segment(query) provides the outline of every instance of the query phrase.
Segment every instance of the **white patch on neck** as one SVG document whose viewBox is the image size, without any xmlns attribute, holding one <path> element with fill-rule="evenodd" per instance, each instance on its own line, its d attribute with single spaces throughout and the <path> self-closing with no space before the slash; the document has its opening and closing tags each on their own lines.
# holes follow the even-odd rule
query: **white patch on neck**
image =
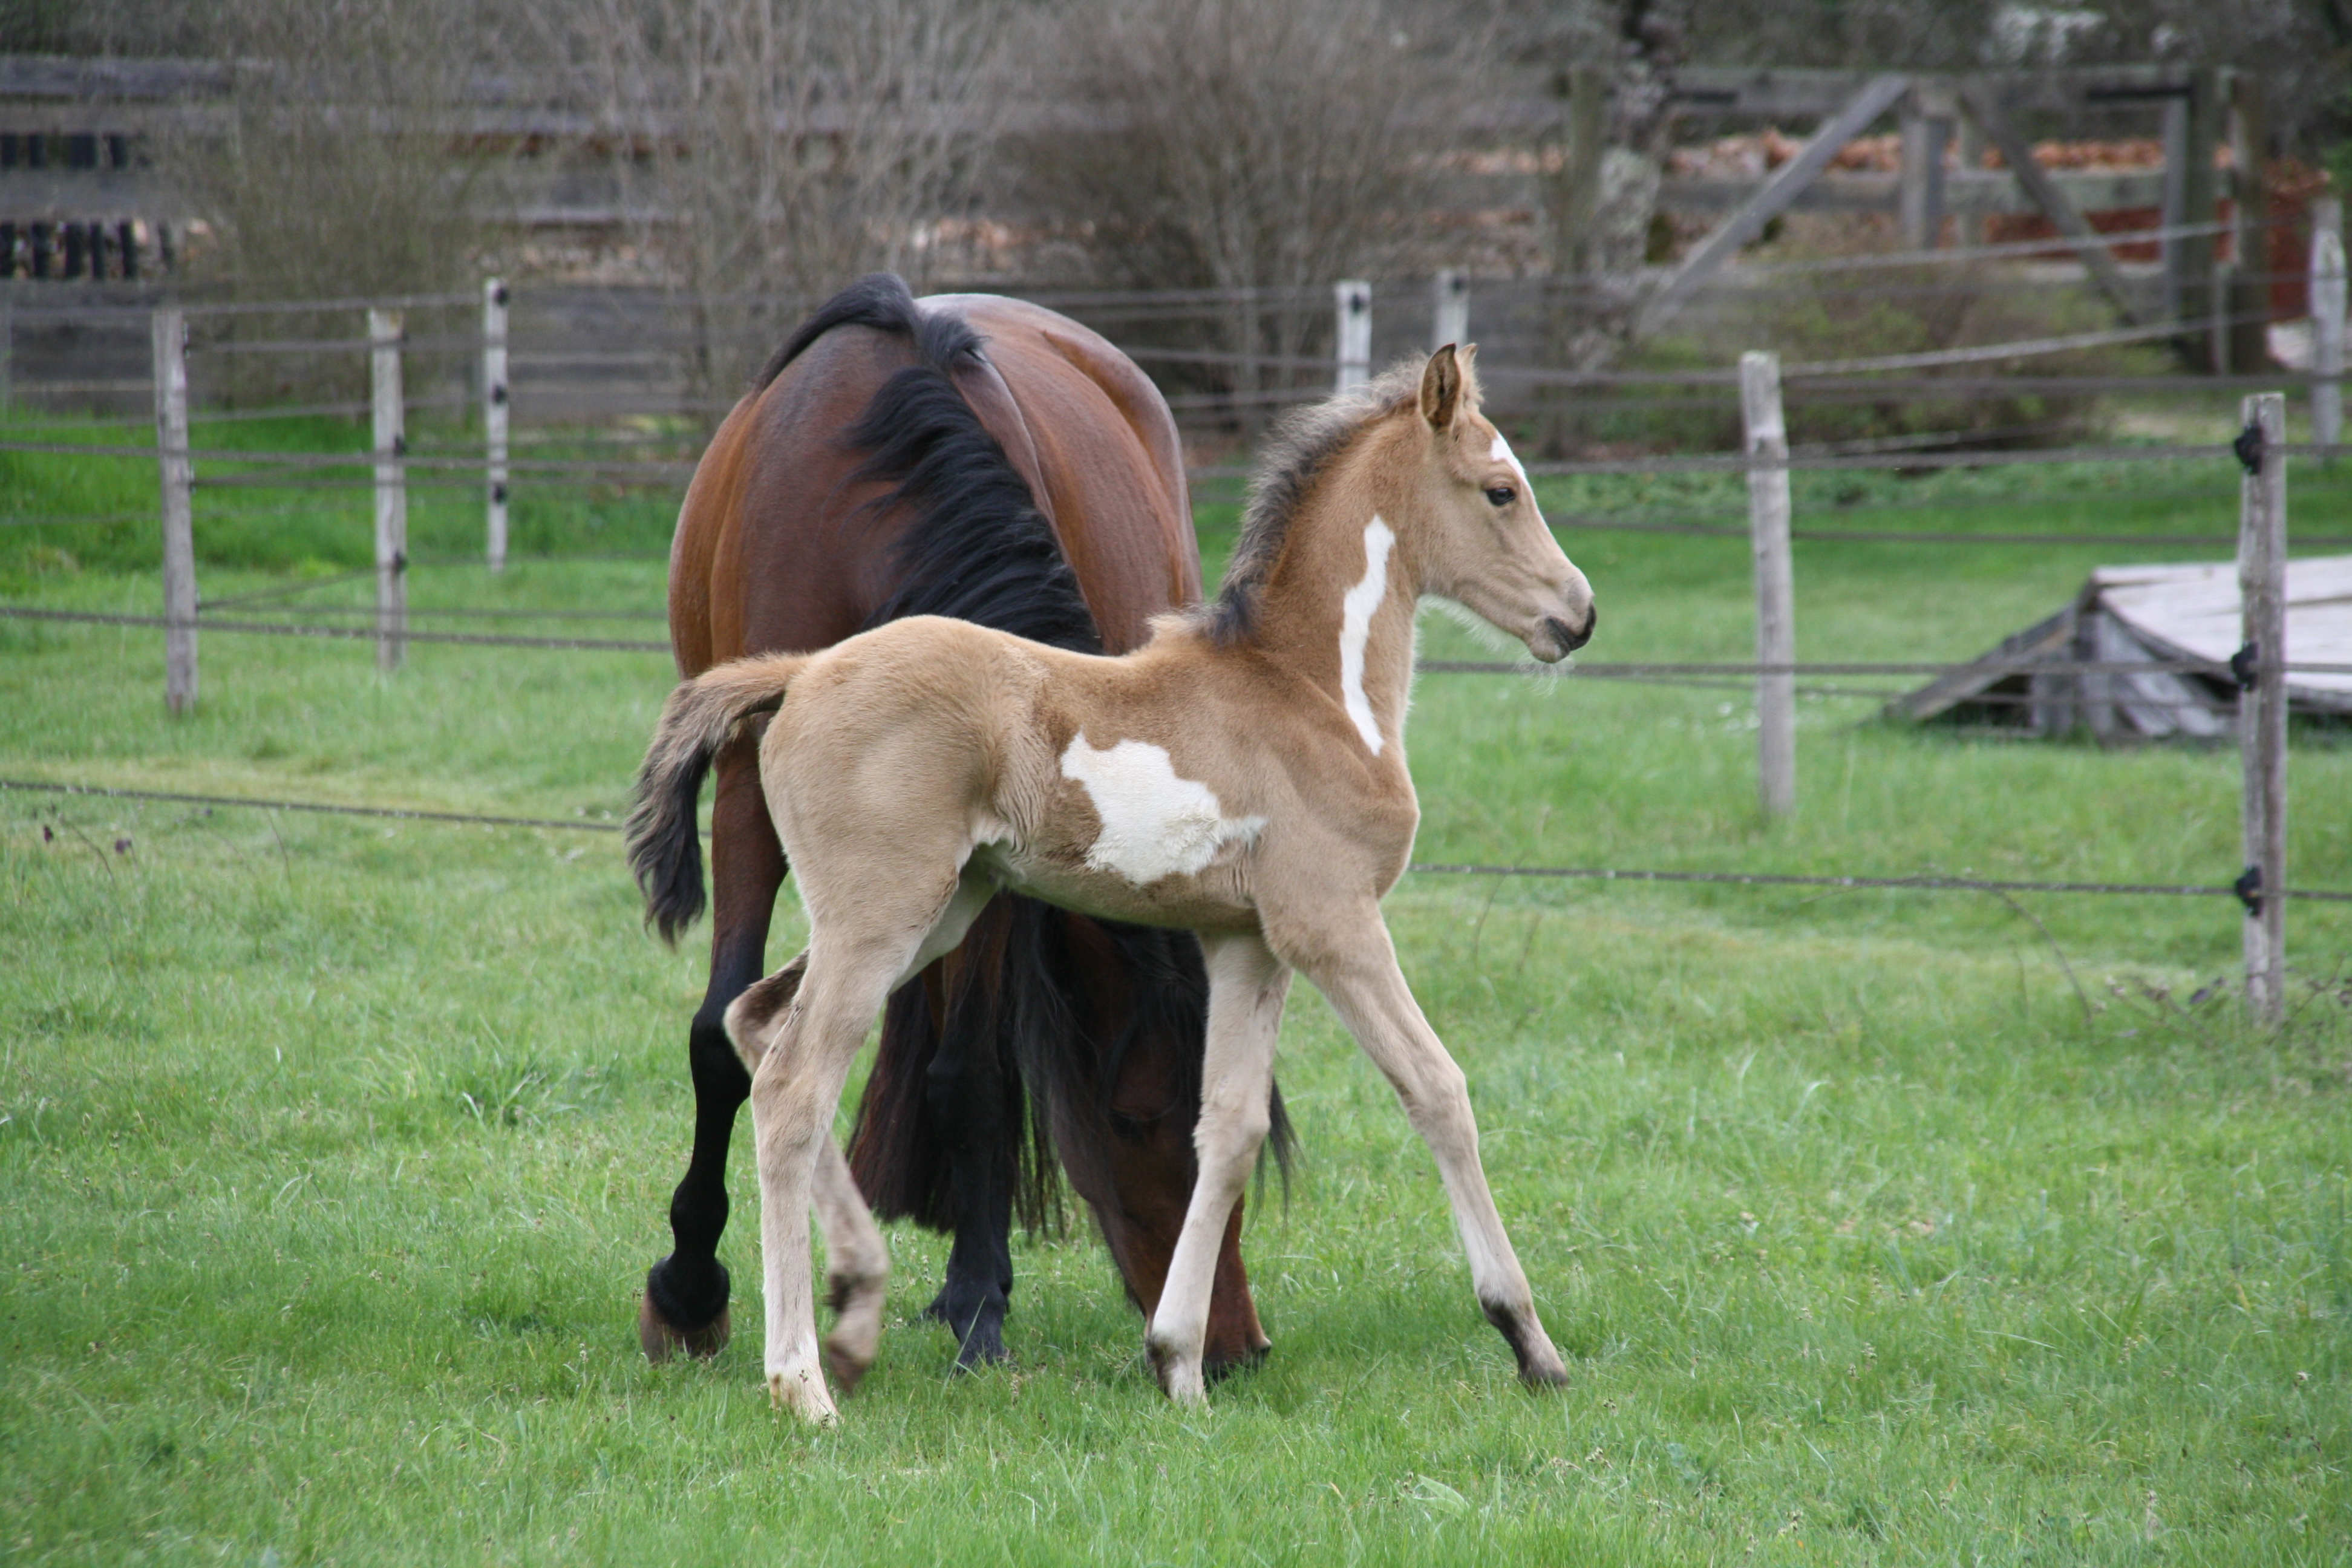
<svg viewBox="0 0 2352 1568">
<path fill-rule="evenodd" d="M 1518 478 L 1523 487 L 1529 487 L 1528 478 L 1523 466 L 1503 434 L 1498 429 L 1490 448 L 1490 459 L 1507 462 Z"/>
<path fill-rule="evenodd" d="M 1103 751 L 1091 748 L 1082 733 L 1075 735 L 1060 759 L 1062 775 L 1084 786 L 1102 826 L 1086 858 L 1090 868 L 1115 873 L 1139 888 L 1171 875 L 1196 873 L 1207 867 L 1229 843 L 1253 843 L 1266 824 L 1265 816 L 1225 818 L 1216 795 L 1203 784 L 1177 776 L 1167 750 L 1145 742 L 1126 739 Z"/>
<path fill-rule="evenodd" d="M 1374 756 L 1383 750 L 1384 739 L 1363 687 L 1364 665 L 1372 616 L 1387 595 L 1387 563 L 1396 535 L 1377 513 L 1365 530 L 1366 571 L 1364 576 L 1344 595 L 1340 646 L 1342 696 L 1347 712 Z"/>
</svg>

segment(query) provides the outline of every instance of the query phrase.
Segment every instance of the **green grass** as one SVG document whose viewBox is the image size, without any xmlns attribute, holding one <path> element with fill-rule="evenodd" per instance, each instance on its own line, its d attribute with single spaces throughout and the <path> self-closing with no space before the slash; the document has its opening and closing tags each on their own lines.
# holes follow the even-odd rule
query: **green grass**
<svg viewBox="0 0 2352 1568">
<path fill-rule="evenodd" d="M 1530 1398 L 1475 1307 L 1429 1159 L 1319 999 L 1301 991 L 1285 1026 L 1281 1073 L 1307 1153 L 1295 1195 L 1253 1205 L 1245 1244 L 1276 1353 L 1193 1416 L 1163 1405 L 1102 1248 L 1084 1229 L 1018 1243 L 1009 1370 L 952 1380 L 945 1331 L 901 1321 L 837 1432 L 782 1425 L 761 1389 L 748 1151 L 737 1141 L 739 1340 L 709 1366 L 644 1365 L 631 1318 L 688 1138 L 683 1037 L 700 964 L 645 937 L 613 837 L 0 795 L 0 1553 L 23 1562 L 809 1562 L 2338 1563 L 2352 1555 L 2352 1004 L 2347 906 L 2294 906 L 2297 1020 L 2279 1037 L 2248 1036 L 2233 1011 L 2239 918 L 2230 902 L 1408 879 L 1389 906 L 1409 977 L 1472 1079 L 1490 1175 L 1575 1384 Z M 1412 741 L 1429 860 L 2225 881 L 2236 871 L 2237 766 L 2230 752 L 1981 743 L 1877 725 L 1853 702 L 1806 705 L 1798 817 L 1761 822 L 1740 693 L 1436 676 L 1421 683 Z M 397 678 L 378 679 L 367 646 L 206 635 L 200 711 L 167 721 L 152 632 L 0 621 L 0 775 L 575 818 L 615 811 L 669 677 L 665 658 L 417 646 Z M 2111 550 L 1816 545 L 1797 559 L 1802 657 L 1922 658 L 1969 654 L 2053 607 Z M 2231 477 L 2189 472 L 2153 501 L 2064 472 L 1799 489 L 1799 518 L 1933 529 L 2230 531 Z M 1603 612 L 1593 659 L 1741 658 L 1749 636 L 1741 541 L 1577 534 Z M 659 563 L 567 561 L 418 571 L 420 605 L 659 607 Z M 2352 888 L 2352 751 L 2312 731 L 2293 760 L 2294 881 Z M 152 611 L 159 594 L 129 534 L 121 556 L 5 556 L 0 597 Z M 283 584 L 352 558 L 357 502 L 207 560 L 208 597 Z M 1736 521 L 1738 489 L 1712 479 L 1546 487 L 1554 510 L 1699 510 Z M 944 1247 L 898 1227 L 897 1315 L 929 1298 Z M 2297 516 L 2346 515 L 2347 482 L 2297 470 Z M 553 510 L 547 542 L 601 549 Z M 1482 651 L 1438 622 L 1430 652 Z M 1213 556 L 1231 517 L 1203 513 Z"/>
</svg>

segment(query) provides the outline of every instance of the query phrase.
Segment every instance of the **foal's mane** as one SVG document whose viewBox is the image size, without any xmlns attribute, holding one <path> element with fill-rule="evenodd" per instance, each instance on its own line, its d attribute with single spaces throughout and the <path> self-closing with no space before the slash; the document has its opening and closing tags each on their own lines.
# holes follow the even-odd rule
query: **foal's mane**
<svg viewBox="0 0 2352 1568">
<path fill-rule="evenodd" d="M 1191 612 L 1193 624 L 1219 647 L 1245 641 L 1254 631 L 1260 592 L 1281 555 L 1292 521 L 1318 485 L 1366 429 L 1385 416 L 1416 403 L 1424 362 L 1414 356 L 1376 377 L 1328 398 L 1290 410 L 1271 428 L 1254 466 L 1244 519 L 1216 597 Z"/>
</svg>

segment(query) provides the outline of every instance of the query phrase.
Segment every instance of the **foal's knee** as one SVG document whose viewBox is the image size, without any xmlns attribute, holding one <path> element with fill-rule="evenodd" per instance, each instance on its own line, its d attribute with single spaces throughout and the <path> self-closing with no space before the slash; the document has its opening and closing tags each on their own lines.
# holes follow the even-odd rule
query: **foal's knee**
<svg viewBox="0 0 2352 1568">
<path fill-rule="evenodd" d="M 1194 1142 L 1200 1168 L 1203 1173 L 1246 1164 L 1255 1159 L 1271 1127 L 1269 1108 L 1263 1097 L 1252 1097 L 1239 1104 L 1222 1108 L 1222 1114 L 1204 1113 L 1195 1129 Z"/>
</svg>

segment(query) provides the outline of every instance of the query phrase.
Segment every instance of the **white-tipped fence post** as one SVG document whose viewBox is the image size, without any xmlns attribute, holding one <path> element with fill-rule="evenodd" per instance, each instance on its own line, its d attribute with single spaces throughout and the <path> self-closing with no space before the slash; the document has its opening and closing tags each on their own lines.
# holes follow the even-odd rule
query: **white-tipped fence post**
<svg viewBox="0 0 2352 1568">
<path fill-rule="evenodd" d="M 1335 285 L 1337 362 L 1335 390 L 1344 391 L 1369 379 L 1371 347 L 1371 284 L 1363 280 L 1344 280 Z"/>
<path fill-rule="evenodd" d="M 2286 777 L 2287 755 L 2286 524 L 2284 395 L 2272 393 L 2250 395 L 2243 402 L 2242 510 L 2238 561 L 2244 647 L 2237 659 L 2246 868 L 2237 888 L 2246 905 L 2243 939 L 2249 1014 L 2261 1026 L 2274 1026 L 2284 1017 Z"/>
<path fill-rule="evenodd" d="M 1433 289 L 1433 350 L 1448 344 L 1464 345 L 1468 342 L 1469 293 L 1467 278 L 1460 270 L 1445 269 L 1435 274 Z"/>
<path fill-rule="evenodd" d="M 2313 439 L 2319 444 L 2334 445 L 2341 442 L 2343 425 L 2343 374 L 2346 367 L 2347 265 L 2342 228 L 2342 205 L 2337 199 L 2316 199 L 2311 206 L 2314 226 L 2309 266 L 2310 310 L 2314 331 L 2313 371 L 2320 379 L 2313 384 L 2310 405 Z"/>
<path fill-rule="evenodd" d="M 376 647 L 378 668 L 385 673 L 396 669 L 403 660 L 406 628 L 404 579 L 405 565 L 404 413 L 402 371 L 403 313 L 397 310 L 371 309 L 368 312 L 368 333 L 371 344 L 374 466 L 374 557 L 376 582 Z"/>
<path fill-rule="evenodd" d="M 189 453 L 189 419 L 185 321 L 179 306 L 157 308 L 152 318 L 153 381 L 160 482 L 166 664 L 166 704 L 171 714 L 182 714 L 193 710 L 198 695 L 197 599 L 192 534 L 192 462 Z"/>
<path fill-rule="evenodd" d="M 482 392 L 487 464 L 486 489 L 487 560 L 491 572 L 502 571 L 508 552 L 508 479 L 509 393 L 508 374 L 508 288 L 503 279 L 493 278 L 485 282 L 482 326 Z"/>
<path fill-rule="evenodd" d="M 1779 357 L 1770 352 L 1748 352 L 1740 360 L 1740 390 L 1746 455 L 1752 465 L 1748 471 L 1757 615 L 1759 778 L 1761 806 L 1768 817 L 1785 816 L 1795 809 L 1795 762 L 1793 594 L 1790 536 L 1791 505 Z"/>
</svg>

